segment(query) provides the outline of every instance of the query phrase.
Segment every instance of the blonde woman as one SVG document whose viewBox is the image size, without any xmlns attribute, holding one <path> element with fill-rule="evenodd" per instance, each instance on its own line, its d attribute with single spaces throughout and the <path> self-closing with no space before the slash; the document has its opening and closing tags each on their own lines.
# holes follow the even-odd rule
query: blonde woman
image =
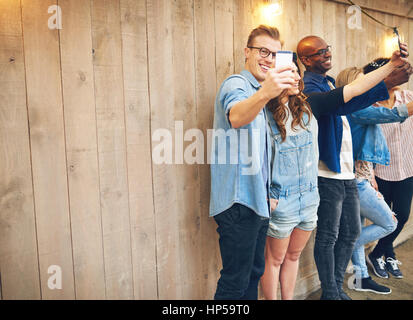
<svg viewBox="0 0 413 320">
<path fill-rule="evenodd" d="M 353 288 L 358 291 L 368 291 L 380 294 L 387 294 L 391 293 L 391 289 L 376 283 L 369 275 L 365 258 L 364 245 L 371 242 L 382 238 L 392 233 L 397 228 L 397 221 L 392 211 L 389 207 L 380 193 L 374 189 L 374 173 L 373 168 L 374 164 L 388 165 L 390 160 L 390 156 L 385 138 L 379 124 L 384 123 L 402 122 L 406 120 L 408 116 L 413 114 L 413 103 L 409 104 L 401 104 L 390 110 L 390 109 L 380 106 L 372 106 L 349 115 L 347 117 L 351 127 L 355 173 L 360 202 L 360 213 L 362 225 L 366 218 L 373 223 L 367 226 L 362 227 L 361 235 L 357 241 L 352 256 L 352 261 L 355 268 L 356 276 L 357 280 Z M 336 83 L 340 86 L 345 85 L 363 76 L 363 71 L 354 67 L 346 69 L 339 74 Z M 377 65 L 377 68 L 385 64 Z M 391 60 L 387 58 L 386 63 Z"/>
</svg>

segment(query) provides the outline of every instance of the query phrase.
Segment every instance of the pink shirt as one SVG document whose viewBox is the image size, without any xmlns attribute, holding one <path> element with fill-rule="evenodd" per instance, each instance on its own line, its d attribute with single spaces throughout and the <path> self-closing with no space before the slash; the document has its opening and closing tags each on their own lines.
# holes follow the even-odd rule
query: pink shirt
<svg viewBox="0 0 413 320">
<path fill-rule="evenodd" d="M 390 181 L 401 181 L 413 176 L 413 117 L 410 117 L 402 123 L 396 123 L 382 124 L 380 125 L 386 138 L 391 157 L 389 166 L 377 165 L 375 169 L 375 175 L 383 180 Z M 413 101 L 413 91 L 401 90 L 399 91 L 395 91 L 395 106 L 402 104 L 406 104 Z"/>
</svg>

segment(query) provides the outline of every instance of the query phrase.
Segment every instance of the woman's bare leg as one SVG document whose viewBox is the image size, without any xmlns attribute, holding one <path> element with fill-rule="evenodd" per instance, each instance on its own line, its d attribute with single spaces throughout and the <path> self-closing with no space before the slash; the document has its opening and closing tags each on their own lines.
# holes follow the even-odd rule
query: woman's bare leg
<svg viewBox="0 0 413 320">
<path fill-rule="evenodd" d="M 287 251 L 279 272 L 279 275 L 281 287 L 281 298 L 284 300 L 292 300 L 294 295 L 294 291 L 297 277 L 299 264 L 299 260 L 300 256 L 308 241 L 311 235 L 311 231 L 306 231 L 296 228 L 295 228 L 291 234 L 289 243 Z"/>
<path fill-rule="evenodd" d="M 277 293 L 280 271 L 280 267 L 284 260 L 289 244 L 290 238 L 280 239 L 273 238 L 271 237 L 267 237 L 265 252 L 265 270 L 263 275 L 261 279 L 261 285 L 265 299 L 268 300 L 277 300 Z"/>
</svg>

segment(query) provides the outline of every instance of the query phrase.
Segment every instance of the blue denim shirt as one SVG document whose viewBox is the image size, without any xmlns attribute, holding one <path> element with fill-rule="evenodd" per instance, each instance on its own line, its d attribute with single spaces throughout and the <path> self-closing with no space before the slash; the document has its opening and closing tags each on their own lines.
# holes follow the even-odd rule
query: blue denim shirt
<svg viewBox="0 0 413 320">
<path fill-rule="evenodd" d="M 347 116 L 351 127 L 354 160 L 362 160 L 388 166 L 390 162 L 390 153 L 388 149 L 386 141 L 381 128 L 378 124 L 396 122 L 402 122 L 408 118 L 408 113 L 407 106 L 403 104 L 389 110 L 388 108 L 371 106 L 365 109 L 358 111 Z"/>
<path fill-rule="evenodd" d="M 319 133 L 318 137 L 320 158 L 327 166 L 331 171 L 341 173 L 340 160 L 340 155 L 342 140 L 343 128 L 341 116 L 353 113 L 369 106 L 378 101 L 383 101 L 388 99 L 389 95 L 386 87 L 383 81 L 376 86 L 362 95 L 354 98 L 337 109 L 336 113 L 322 116 L 318 119 Z M 303 79 L 305 84 L 304 93 L 321 92 L 327 92 L 331 91 L 328 80 L 335 86 L 335 82 L 333 78 L 307 71 L 305 71 Z"/>
<path fill-rule="evenodd" d="M 269 134 L 267 128 L 267 119 L 263 109 L 252 122 L 245 126 L 237 129 L 232 128 L 229 118 L 229 111 L 236 104 L 252 96 L 262 87 L 250 72 L 244 70 L 238 75 L 233 75 L 226 79 L 221 86 L 216 97 L 215 105 L 212 143 L 210 160 L 211 180 L 210 216 L 214 216 L 228 209 L 235 203 L 239 203 L 251 209 L 258 215 L 265 218 L 269 218 L 269 204 L 270 164 L 271 147 Z"/>
</svg>

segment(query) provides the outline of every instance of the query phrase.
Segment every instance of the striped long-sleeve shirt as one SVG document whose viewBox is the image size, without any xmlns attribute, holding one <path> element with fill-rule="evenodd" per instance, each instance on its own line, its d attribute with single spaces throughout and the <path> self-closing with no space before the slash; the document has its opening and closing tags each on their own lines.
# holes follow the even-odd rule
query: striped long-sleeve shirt
<svg viewBox="0 0 413 320">
<path fill-rule="evenodd" d="M 375 169 L 375 175 L 383 180 L 390 181 L 401 181 L 413 176 L 413 117 L 410 117 L 402 123 L 397 123 L 381 124 L 382 129 L 391 155 L 389 166 L 377 165 Z M 413 101 L 413 92 L 408 90 L 395 91 L 395 106 L 402 104 L 406 104 Z"/>
</svg>

